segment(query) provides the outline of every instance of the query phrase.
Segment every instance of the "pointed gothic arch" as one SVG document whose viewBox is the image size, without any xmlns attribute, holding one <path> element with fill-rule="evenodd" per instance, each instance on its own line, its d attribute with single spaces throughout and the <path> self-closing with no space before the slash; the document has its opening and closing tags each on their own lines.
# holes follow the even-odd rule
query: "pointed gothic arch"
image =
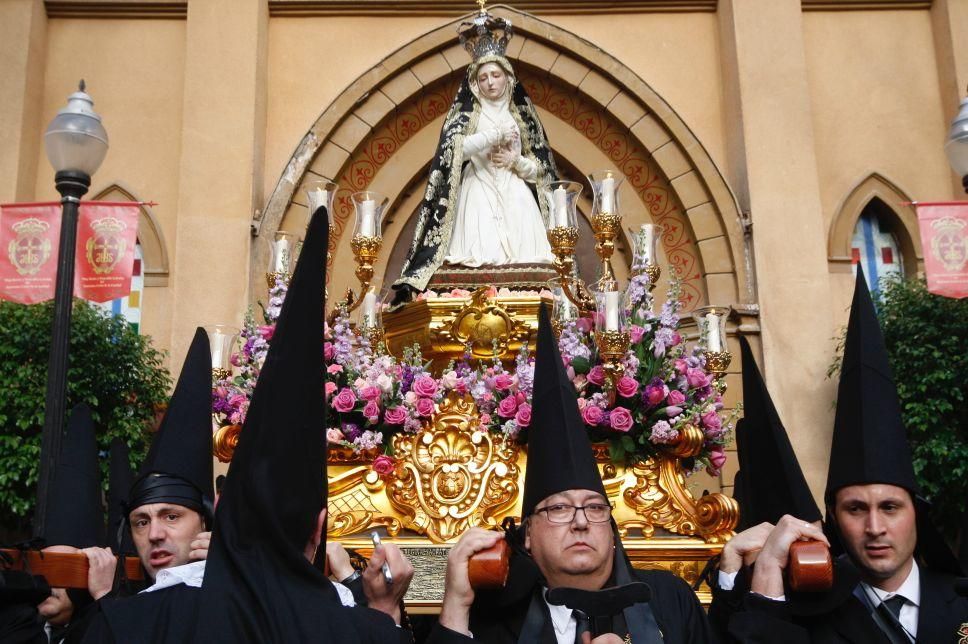
<svg viewBox="0 0 968 644">
<path fill-rule="evenodd" d="M 713 301 L 755 311 L 754 279 L 744 258 L 744 240 L 737 201 L 708 153 L 682 119 L 650 86 L 615 58 L 564 29 L 502 5 L 490 10 L 513 21 L 516 33 L 507 53 L 537 106 L 555 154 L 583 172 L 616 166 L 627 178 L 627 193 L 623 198 L 626 228 L 653 220 L 666 226 L 663 243 L 665 255 L 685 278 L 693 296 L 690 307 Z M 261 284 L 273 232 L 283 227 L 296 231 L 305 220 L 302 187 L 314 180 L 331 179 L 352 190 L 375 189 L 392 199 L 384 233 L 384 250 L 389 253 L 411 213 L 402 204 L 434 150 L 442 119 L 454 95 L 453 90 L 469 60 L 455 38 L 459 18 L 410 42 L 359 77 L 322 112 L 295 150 L 263 209 L 254 221 L 250 284 Z M 346 266 L 352 256 L 344 230 L 351 214 L 348 202 L 342 198 L 334 209 L 336 233 L 330 243 L 333 266 Z M 339 293 L 353 282 L 352 271 L 331 271 L 330 293 Z M 377 271 L 386 270 L 385 257 Z"/>
<path fill-rule="evenodd" d="M 902 255 L 905 274 L 910 277 L 923 270 L 923 256 L 916 212 L 909 196 L 894 183 L 877 172 L 873 172 L 855 185 L 840 204 L 830 226 L 828 237 L 828 266 L 831 273 L 850 272 L 852 262 L 851 245 L 855 227 L 864 210 L 869 207 L 875 208 L 878 216 L 890 229 L 897 239 L 899 250 Z"/>
<path fill-rule="evenodd" d="M 142 204 L 139 209 L 139 216 L 137 240 L 142 249 L 143 261 L 144 283 L 146 287 L 168 286 L 169 262 L 167 250 L 161 228 L 149 205 Z M 119 183 L 113 183 L 99 192 L 92 199 L 96 201 L 120 201 L 143 202 L 134 193 Z"/>
</svg>

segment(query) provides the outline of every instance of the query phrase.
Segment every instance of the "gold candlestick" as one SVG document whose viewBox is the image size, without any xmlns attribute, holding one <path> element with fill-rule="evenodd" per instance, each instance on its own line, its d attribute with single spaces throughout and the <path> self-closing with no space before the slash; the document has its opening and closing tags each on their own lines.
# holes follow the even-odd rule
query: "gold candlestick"
<svg viewBox="0 0 968 644">
<path fill-rule="evenodd" d="M 616 395 L 615 390 L 617 382 L 625 373 L 624 361 L 630 344 L 630 332 L 599 330 L 594 333 L 605 376 L 604 389 L 608 397 L 609 405 L 614 405 Z"/>
<path fill-rule="evenodd" d="M 582 289 L 582 285 L 576 281 L 577 288 L 573 289 L 568 284 L 573 281 L 574 261 L 574 254 L 579 232 L 577 227 L 567 226 L 548 228 L 547 236 L 555 258 L 553 265 L 559 276 L 559 282 L 566 297 L 583 313 L 595 311 L 595 304 L 591 297 Z"/>
<path fill-rule="evenodd" d="M 592 226 L 596 241 L 595 249 L 602 262 L 601 275 L 597 283 L 596 290 L 603 291 L 615 290 L 618 286 L 610 263 L 610 259 L 614 251 L 614 241 L 620 229 L 621 223 L 621 218 L 620 214 L 602 213 L 591 216 Z"/>
<path fill-rule="evenodd" d="M 374 273 L 374 265 L 382 247 L 382 237 L 357 235 L 351 240 L 351 246 L 357 265 L 355 273 L 361 285 L 360 293 L 365 294 L 369 289 Z M 352 312 L 362 304 L 364 298 L 360 296 L 353 303 L 348 302 L 347 313 Z"/>
</svg>

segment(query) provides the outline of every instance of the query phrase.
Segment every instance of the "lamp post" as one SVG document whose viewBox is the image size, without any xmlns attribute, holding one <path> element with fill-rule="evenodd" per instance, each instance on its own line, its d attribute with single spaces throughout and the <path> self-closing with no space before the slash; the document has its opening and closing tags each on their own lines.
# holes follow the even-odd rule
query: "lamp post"
<svg viewBox="0 0 968 644">
<path fill-rule="evenodd" d="M 88 191 L 92 174 L 100 167 L 108 148 L 108 137 L 99 117 L 93 110 L 93 101 L 86 91 L 83 79 L 77 91 L 69 96 L 67 106 L 59 111 L 48 127 L 44 135 L 46 154 L 55 171 L 55 186 L 61 196 L 62 210 L 54 306 L 38 486 L 37 506 L 34 524 L 34 536 L 43 538 L 45 532 L 47 497 L 55 460 L 60 453 L 65 416 L 70 326 L 71 322 L 76 238 L 80 198 Z"/>
<path fill-rule="evenodd" d="M 959 113 L 953 121 L 946 143 L 945 148 L 951 167 L 958 176 L 962 178 L 962 185 L 968 193 L 968 97 L 961 101 Z"/>
</svg>

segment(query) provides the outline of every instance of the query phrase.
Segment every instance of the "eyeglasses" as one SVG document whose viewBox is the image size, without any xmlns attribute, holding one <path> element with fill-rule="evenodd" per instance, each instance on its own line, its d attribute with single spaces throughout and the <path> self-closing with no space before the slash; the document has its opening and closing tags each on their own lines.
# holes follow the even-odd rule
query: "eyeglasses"
<svg viewBox="0 0 968 644">
<path fill-rule="evenodd" d="M 535 510 L 535 513 L 544 512 L 551 523 L 566 524 L 573 521 L 578 510 L 582 511 L 587 521 L 591 523 L 604 523 L 610 521 L 612 507 L 608 504 L 598 503 L 592 503 L 582 506 L 576 506 L 561 504 L 557 504 Z"/>
</svg>

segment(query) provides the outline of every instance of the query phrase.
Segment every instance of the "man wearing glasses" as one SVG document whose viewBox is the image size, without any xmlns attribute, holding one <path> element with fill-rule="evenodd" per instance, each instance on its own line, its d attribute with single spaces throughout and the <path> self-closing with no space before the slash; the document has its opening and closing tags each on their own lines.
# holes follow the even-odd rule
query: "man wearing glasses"
<svg viewBox="0 0 968 644">
<path fill-rule="evenodd" d="M 440 619 L 428 641 L 436 644 L 458 642 L 569 644 L 593 642 L 597 644 L 673 642 L 680 643 L 706 643 L 712 638 L 704 612 L 691 588 L 683 581 L 669 572 L 633 570 L 623 549 L 586 432 L 578 410 L 575 390 L 566 375 L 545 311 L 542 306 L 534 385 L 534 413 L 528 441 L 528 464 L 523 495 L 521 527 L 508 527 L 505 534 L 478 528 L 467 531 L 450 552 Z M 474 554 L 495 545 L 503 537 L 513 546 L 510 573 L 505 587 L 499 591 L 474 591 L 468 580 L 468 561 Z M 619 586 L 642 589 L 641 582 L 652 599 L 615 603 L 603 593 L 596 594 L 606 606 L 595 616 L 549 601 L 548 590 L 568 588 L 592 592 Z"/>
</svg>

